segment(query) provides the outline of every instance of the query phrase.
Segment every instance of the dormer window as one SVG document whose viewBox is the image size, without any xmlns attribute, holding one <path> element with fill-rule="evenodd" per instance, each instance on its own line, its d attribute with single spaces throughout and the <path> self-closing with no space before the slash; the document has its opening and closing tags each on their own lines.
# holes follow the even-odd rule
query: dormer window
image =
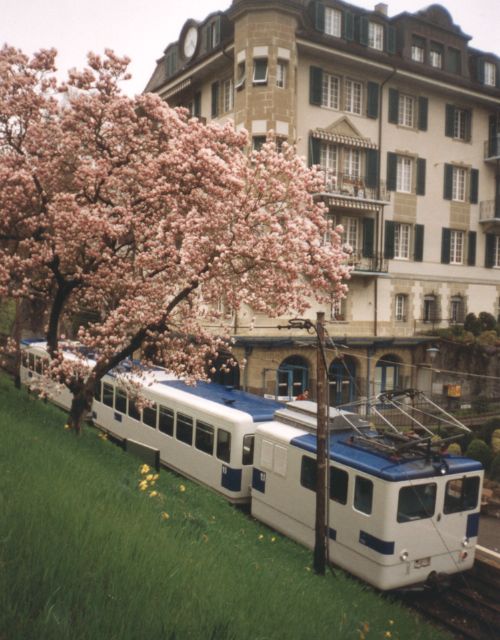
<svg viewBox="0 0 500 640">
<path fill-rule="evenodd" d="M 324 30 L 325 34 L 337 37 L 341 37 L 342 17 L 342 13 L 340 10 L 328 7 L 325 7 L 325 25 Z"/>
<path fill-rule="evenodd" d="M 485 61 L 484 66 L 484 84 L 490 86 L 496 86 L 496 65 L 490 62 Z"/>
<path fill-rule="evenodd" d="M 441 44 L 432 42 L 431 45 L 429 55 L 429 62 L 431 66 L 437 68 L 441 69 L 443 66 L 443 47 Z"/>
<path fill-rule="evenodd" d="M 267 58 L 260 58 L 258 59 L 254 59 L 253 80 L 253 84 L 267 84 L 268 68 L 268 62 Z"/>
<path fill-rule="evenodd" d="M 422 63 L 425 61 L 425 39 L 417 36 L 413 36 L 411 51 L 411 60 Z"/>
<path fill-rule="evenodd" d="M 382 51 L 384 48 L 384 28 L 381 24 L 374 22 L 369 22 L 368 27 L 368 46 L 371 48 Z"/>
</svg>

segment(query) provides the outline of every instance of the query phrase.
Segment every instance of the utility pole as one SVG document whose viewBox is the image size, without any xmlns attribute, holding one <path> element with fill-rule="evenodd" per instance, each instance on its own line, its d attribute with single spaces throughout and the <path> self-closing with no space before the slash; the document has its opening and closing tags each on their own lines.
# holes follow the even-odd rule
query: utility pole
<svg viewBox="0 0 500 640">
<path fill-rule="evenodd" d="M 326 445 L 327 441 L 326 390 L 326 373 L 324 355 L 325 340 L 324 313 L 318 311 L 316 325 L 317 341 L 317 399 L 317 452 L 316 475 L 316 513 L 314 559 L 314 572 L 320 575 L 325 575 L 326 555 L 326 486 L 327 456 Z"/>
</svg>

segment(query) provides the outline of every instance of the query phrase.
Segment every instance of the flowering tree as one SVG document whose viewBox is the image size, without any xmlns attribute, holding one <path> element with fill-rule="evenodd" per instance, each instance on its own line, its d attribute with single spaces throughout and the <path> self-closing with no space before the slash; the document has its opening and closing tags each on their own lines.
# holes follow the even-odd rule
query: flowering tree
<svg viewBox="0 0 500 640">
<path fill-rule="evenodd" d="M 207 363 L 227 341 L 229 335 L 206 328 L 220 320 L 216 303 L 223 297 L 228 308 L 235 310 L 244 304 L 273 317 L 293 312 L 302 314 L 313 299 L 329 299 L 344 295 L 345 257 L 338 234 L 328 226 L 324 208 L 312 195 L 320 190 L 321 175 L 306 167 L 290 145 L 279 151 L 271 140 L 259 151 L 246 154 L 247 135 L 229 126 L 205 125 L 182 110 L 171 109 L 156 95 L 148 94 L 129 99 L 120 93 L 119 84 L 126 76 L 127 61 L 107 51 L 104 58 L 89 54 L 88 69 L 70 72 L 68 81 L 59 87 L 53 77 L 55 51 L 41 51 L 31 59 L 7 45 L 0 52 L 0 296 L 44 301 L 47 310 L 46 337 L 52 361 L 48 374 L 68 386 L 74 397 L 69 421 L 79 431 L 82 418 L 91 405 L 95 383 L 132 354 L 139 353 L 143 363 L 160 362 L 179 377 L 205 378 Z M 96 311 L 96 320 L 78 330 L 78 342 L 95 353 L 95 366 L 61 358 L 61 333 L 65 320 L 84 308 Z"/>
</svg>

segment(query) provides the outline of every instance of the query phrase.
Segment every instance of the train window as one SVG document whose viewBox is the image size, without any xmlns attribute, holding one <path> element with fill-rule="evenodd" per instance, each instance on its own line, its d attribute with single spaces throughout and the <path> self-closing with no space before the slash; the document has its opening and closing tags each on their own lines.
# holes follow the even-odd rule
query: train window
<svg viewBox="0 0 500 640">
<path fill-rule="evenodd" d="M 229 432 L 222 429 L 218 429 L 217 434 L 217 458 L 228 463 L 230 462 L 231 435 Z"/>
<path fill-rule="evenodd" d="M 170 409 L 161 405 L 160 404 L 159 411 L 159 430 L 166 435 L 173 436 L 174 426 L 174 412 Z"/>
<path fill-rule="evenodd" d="M 35 362 L 35 369 L 36 373 L 41 374 L 42 372 L 42 359 L 38 357 L 36 357 Z"/>
<path fill-rule="evenodd" d="M 95 383 L 94 390 L 94 398 L 99 402 L 103 401 L 102 400 L 101 385 L 101 381 L 99 381 Z"/>
<path fill-rule="evenodd" d="M 301 486 L 313 491 L 316 491 L 316 460 L 307 456 L 303 456 L 301 463 L 301 469 L 300 482 Z"/>
<path fill-rule="evenodd" d="M 448 481 L 446 488 L 444 506 L 443 510 L 445 514 L 455 513 L 475 509 L 478 503 L 479 489 L 479 476 L 472 476 Z"/>
<path fill-rule="evenodd" d="M 45 374 L 47 371 L 49 367 L 50 362 L 48 358 L 43 358 L 42 363 L 42 372 Z"/>
<path fill-rule="evenodd" d="M 156 429 L 157 417 L 157 406 L 154 402 L 151 406 L 145 406 L 143 410 L 143 421 L 146 425 Z"/>
<path fill-rule="evenodd" d="M 368 515 L 372 513 L 373 493 L 373 482 L 366 478 L 357 476 L 355 481 L 354 500 L 354 508 L 359 511 Z"/>
<path fill-rule="evenodd" d="M 244 435 L 243 442 L 242 465 L 253 465 L 254 449 L 254 434 Z"/>
<path fill-rule="evenodd" d="M 214 444 L 214 427 L 201 421 L 197 420 L 196 424 L 195 443 L 195 447 L 200 450 L 211 455 L 213 454 Z"/>
<path fill-rule="evenodd" d="M 436 487 L 436 483 L 415 485 L 404 487 L 400 490 L 399 495 L 397 514 L 397 521 L 401 523 L 423 519 L 432 517 L 435 511 Z"/>
<path fill-rule="evenodd" d="M 103 397 L 102 402 L 106 405 L 110 407 L 113 407 L 113 405 L 114 387 L 111 385 L 107 383 L 103 383 Z"/>
<path fill-rule="evenodd" d="M 30 370 L 34 370 L 35 366 L 35 357 L 33 353 L 29 353 L 28 362 L 28 366 Z"/>
<path fill-rule="evenodd" d="M 22 366 L 26 368 L 28 368 L 29 364 L 28 352 L 24 350 L 22 352 Z"/>
<path fill-rule="evenodd" d="M 119 412 L 125 414 L 127 409 L 127 393 L 122 389 L 116 387 L 115 400 L 115 409 Z"/>
<path fill-rule="evenodd" d="M 141 420 L 141 416 L 140 411 L 137 407 L 135 400 L 131 398 L 129 398 L 128 405 L 128 415 L 132 418 L 139 421 Z"/>
<path fill-rule="evenodd" d="M 330 469 L 330 499 L 331 499 L 344 505 L 347 503 L 348 479 L 348 473 L 344 470 L 332 466 Z"/>
<path fill-rule="evenodd" d="M 178 413 L 177 417 L 176 438 L 182 442 L 187 444 L 192 445 L 193 435 L 193 418 L 184 414 Z"/>
</svg>

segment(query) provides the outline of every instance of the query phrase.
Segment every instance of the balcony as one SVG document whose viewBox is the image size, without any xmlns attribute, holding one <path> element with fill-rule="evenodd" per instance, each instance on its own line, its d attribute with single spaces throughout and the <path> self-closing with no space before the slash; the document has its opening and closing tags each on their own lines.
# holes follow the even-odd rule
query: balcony
<svg viewBox="0 0 500 640">
<path fill-rule="evenodd" d="M 359 253 L 352 253 L 347 263 L 352 267 L 351 276 L 368 276 L 379 275 L 388 273 L 388 260 L 384 258 L 382 254 L 377 254 L 372 257 L 367 257 L 363 256 Z"/>
<path fill-rule="evenodd" d="M 379 209 L 381 205 L 385 205 L 390 199 L 390 195 L 387 191 L 384 183 L 381 180 L 380 187 L 380 195 L 377 188 L 366 186 L 366 177 L 357 175 L 324 171 L 325 181 L 325 188 L 321 195 L 326 198 L 330 206 L 336 206 L 361 210 L 370 210 L 375 211 Z"/>
<path fill-rule="evenodd" d="M 484 161 L 495 161 L 500 159 L 500 134 L 495 135 L 497 136 L 493 136 L 484 142 Z"/>
<path fill-rule="evenodd" d="M 486 233 L 500 231 L 500 197 L 495 200 L 480 201 L 479 221 L 483 229 Z"/>
</svg>

